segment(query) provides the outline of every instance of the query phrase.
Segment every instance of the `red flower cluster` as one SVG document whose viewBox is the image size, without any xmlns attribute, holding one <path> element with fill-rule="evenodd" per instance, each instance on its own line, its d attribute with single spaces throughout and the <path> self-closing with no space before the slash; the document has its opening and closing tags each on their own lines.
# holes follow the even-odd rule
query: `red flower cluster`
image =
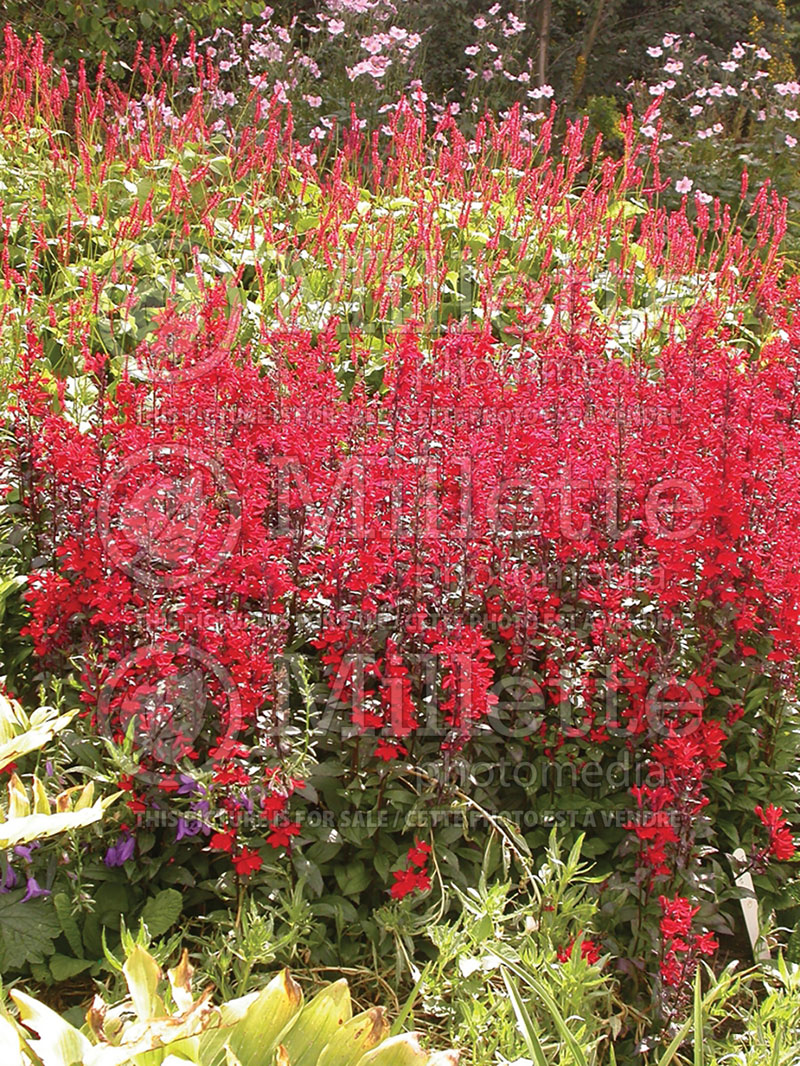
<svg viewBox="0 0 800 1066">
<path fill-rule="evenodd" d="M 415 891 L 425 891 L 429 889 L 431 884 L 426 868 L 429 855 L 431 851 L 430 845 L 415 839 L 415 844 L 407 851 L 407 860 L 409 864 L 405 869 L 393 872 L 394 883 L 391 887 L 390 894 L 393 899 L 401 899 Z"/>
<path fill-rule="evenodd" d="M 780 861 L 790 860 L 794 855 L 796 847 L 787 819 L 783 817 L 783 810 L 771 804 L 764 809 L 761 805 L 757 805 L 754 809 L 756 815 L 767 829 L 769 836 L 769 853 L 776 859 Z"/>
<path fill-rule="evenodd" d="M 597 962 L 601 956 L 601 951 L 599 946 L 590 937 L 584 937 L 580 943 L 580 949 L 581 957 L 591 965 Z M 560 948 L 557 953 L 557 957 L 560 962 L 565 962 L 571 957 L 575 942 L 573 939 L 565 948 Z"/>
<path fill-rule="evenodd" d="M 659 901 L 662 913 L 660 924 L 662 939 L 662 959 L 660 967 L 661 976 L 665 985 L 676 988 L 684 987 L 693 976 L 699 957 L 714 955 L 719 945 L 713 933 L 692 934 L 691 929 L 693 919 L 700 907 L 691 907 L 688 898 L 677 896 L 671 899 L 661 895 Z"/>
</svg>

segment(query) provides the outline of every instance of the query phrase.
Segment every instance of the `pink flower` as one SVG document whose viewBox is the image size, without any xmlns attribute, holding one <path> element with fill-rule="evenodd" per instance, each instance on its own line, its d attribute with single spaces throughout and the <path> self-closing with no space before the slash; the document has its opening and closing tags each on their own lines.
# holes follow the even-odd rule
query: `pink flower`
<svg viewBox="0 0 800 1066">
<path fill-rule="evenodd" d="M 479 16 L 473 20 L 473 24 L 477 30 L 481 30 L 487 27 L 487 23 L 486 19 L 482 16 Z"/>
<path fill-rule="evenodd" d="M 788 147 L 793 148 L 798 144 L 797 139 L 791 135 L 787 134 L 785 138 L 785 143 Z"/>
<path fill-rule="evenodd" d="M 328 24 L 328 31 L 331 36 L 336 36 L 344 32 L 345 24 L 342 20 L 336 19 L 331 19 Z"/>
<path fill-rule="evenodd" d="M 662 56 L 663 52 L 662 48 L 656 46 L 652 46 L 647 49 L 647 53 L 650 57 L 654 58 L 658 58 Z"/>
<path fill-rule="evenodd" d="M 686 176 L 683 177 L 683 178 L 677 181 L 675 187 L 677 192 L 681 194 L 688 194 L 691 190 L 693 186 L 693 180 Z"/>
</svg>

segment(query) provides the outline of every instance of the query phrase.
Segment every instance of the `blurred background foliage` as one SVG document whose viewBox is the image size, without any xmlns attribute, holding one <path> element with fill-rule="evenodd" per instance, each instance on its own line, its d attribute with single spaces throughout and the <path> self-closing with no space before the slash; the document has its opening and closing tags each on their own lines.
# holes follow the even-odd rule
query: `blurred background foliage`
<svg viewBox="0 0 800 1066">
<path fill-rule="evenodd" d="M 757 39 L 772 52 L 776 63 L 800 65 L 800 0 L 523 0 L 502 4 L 513 9 L 526 24 L 526 33 L 518 45 L 536 60 L 536 68 L 554 88 L 557 99 L 586 107 L 591 97 L 621 97 L 627 84 L 642 76 L 647 47 L 667 33 L 693 35 L 714 53 L 728 51 L 737 40 Z M 4 17 L 22 35 L 40 33 L 59 61 L 72 66 L 83 58 L 89 67 L 105 52 L 110 72 L 123 78 L 138 40 L 154 45 L 175 33 L 179 43 L 186 41 L 192 29 L 201 37 L 220 27 L 258 18 L 265 0 L 242 0 L 234 5 L 223 0 L 118 0 L 112 4 L 96 0 L 5 0 Z M 446 95 L 464 90 L 464 47 L 475 37 L 471 21 L 490 7 L 490 0 L 399 0 L 404 25 L 426 31 L 422 79 L 431 90 Z M 287 22 L 324 6 L 324 0 L 272 0 L 270 7 Z"/>
</svg>

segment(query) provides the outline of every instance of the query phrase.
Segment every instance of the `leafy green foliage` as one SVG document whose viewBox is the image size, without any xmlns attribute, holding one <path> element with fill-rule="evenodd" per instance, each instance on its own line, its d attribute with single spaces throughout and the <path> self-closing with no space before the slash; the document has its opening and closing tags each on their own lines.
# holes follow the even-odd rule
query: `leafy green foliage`
<svg viewBox="0 0 800 1066">
<path fill-rule="evenodd" d="M 21 1063 L 42 1066 L 72 1066 L 77 1060 L 91 1066 L 122 1066 L 131 1063 L 185 1062 L 213 1066 L 227 1062 L 247 1066 L 275 1063 L 299 1066 L 425 1066 L 432 1059 L 421 1049 L 415 1032 L 391 1037 L 382 1008 L 371 1008 L 355 1016 L 346 979 L 325 986 L 305 1004 L 301 988 L 286 970 L 274 977 L 261 991 L 213 1007 L 208 989 L 196 999 L 192 987 L 193 970 L 185 950 L 177 967 L 168 971 L 168 985 L 164 987 L 158 962 L 139 941 L 129 941 L 123 970 L 129 998 L 121 1004 L 109 1005 L 97 996 L 87 1014 L 83 1031 L 75 1028 L 48 1007 L 18 989 L 10 992 L 26 1030 L 14 1024 L 6 1013 L 4 1030 L 19 1047 Z M 30 1040 L 28 1030 L 33 1030 L 38 1039 Z"/>
</svg>

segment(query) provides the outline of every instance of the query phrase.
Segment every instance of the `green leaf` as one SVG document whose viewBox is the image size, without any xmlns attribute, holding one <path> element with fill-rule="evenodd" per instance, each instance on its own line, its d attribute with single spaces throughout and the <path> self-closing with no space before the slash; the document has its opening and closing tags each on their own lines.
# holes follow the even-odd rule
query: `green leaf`
<svg viewBox="0 0 800 1066">
<path fill-rule="evenodd" d="M 182 909 L 182 894 L 175 889 L 168 888 L 161 891 L 154 897 L 148 900 L 143 909 L 141 916 L 152 938 L 156 938 L 162 936 L 179 920 Z"/>
<path fill-rule="evenodd" d="M 703 1004 L 700 967 L 698 967 L 696 973 L 694 988 L 693 1013 L 694 1019 L 694 1066 L 703 1066 L 704 1059 L 703 1048 Z"/>
<path fill-rule="evenodd" d="M 156 992 L 160 974 L 159 967 L 155 960 L 141 945 L 136 944 L 130 952 L 123 967 L 123 971 L 138 1019 L 142 1022 L 155 1016 L 158 1003 Z"/>
<path fill-rule="evenodd" d="M 501 972 L 517 1021 L 518 1029 L 523 1037 L 531 1057 L 536 1066 L 548 1066 L 548 1062 L 531 1018 L 515 984 L 511 981 L 507 972 L 501 968 Z"/>
<path fill-rule="evenodd" d="M 88 1040 L 77 1030 L 61 1018 L 58 1014 L 19 990 L 14 989 L 9 992 L 19 1010 L 21 1020 L 40 1036 L 33 1049 L 45 1063 L 57 1066 L 74 1066 L 83 1062 L 91 1055 L 92 1049 Z"/>
<path fill-rule="evenodd" d="M 358 895 L 366 889 L 370 882 L 369 872 L 364 862 L 354 862 L 344 866 L 335 868 L 336 880 L 343 895 L 348 896 Z"/>
<path fill-rule="evenodd" d="M 75 957 L 84 958 L 83 941 L 79 927 L 72 911 L 72 905 L 65 893 L 58 893 L 53 896 L 53 905 L 63 932 Z"/>
<path fill-rule="evenodd" d="M 49 966 L 53 979 L 57 982 L 63 982 L 90 968 L 93 964 L 91 960 L 72 958 L 74 957 L 58 954 L 53 954 L 49 960 Z"/>
<path fill-rule="evenodd" d="M 35 962 L 42 963 L 53 951 L 53 942 L 61 932 L 59 921 L 50 901 L 35 898 L 22 903 L 24 892 L 20 890 L 0 898 L 0 971 L 23 969 L 26 963 Z"/>
</svg>

